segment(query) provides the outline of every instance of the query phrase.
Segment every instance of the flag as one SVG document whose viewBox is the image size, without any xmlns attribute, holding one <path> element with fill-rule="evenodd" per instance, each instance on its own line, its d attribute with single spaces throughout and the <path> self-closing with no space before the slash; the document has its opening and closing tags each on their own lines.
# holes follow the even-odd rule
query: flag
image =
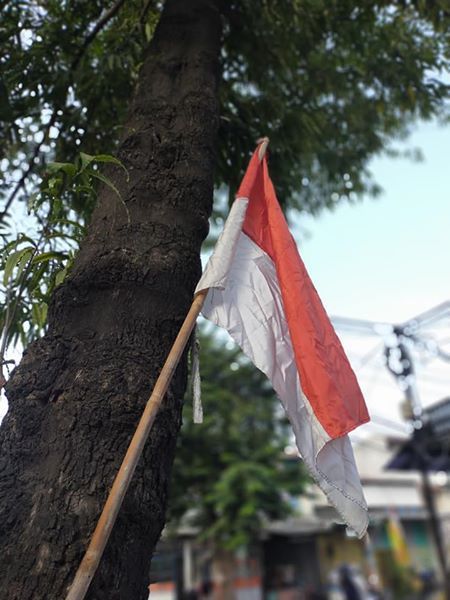
<svg viewBox="0 0 450 600">
<path fill-rule="evenodd" d="M 403 527 L 397 515 L 392 510 L 386 524 L 386 530 L 390 548 L 398 565 L 402 567 L 407 567 L 411 565 L 411 559 L 408 546 Z"/>
<path fill-rule="evenodd" d="M 201 312 L 206 318 L 226 330 L 249 358 L 270 380 L 282 403 L 293 428 L 299 452 L 310 473 L 346 523 L 361 537 L 368 525 L 368 515 L 348 433 L 369 419 L 365 403 L 355 376 L 303 263 L 277 200 L 269 175 L 265 156 L 260 160 L 257 148 L 251 160 L 214 251 L 196 288 L 196 294 L 209 289 Z"/>
</svg>

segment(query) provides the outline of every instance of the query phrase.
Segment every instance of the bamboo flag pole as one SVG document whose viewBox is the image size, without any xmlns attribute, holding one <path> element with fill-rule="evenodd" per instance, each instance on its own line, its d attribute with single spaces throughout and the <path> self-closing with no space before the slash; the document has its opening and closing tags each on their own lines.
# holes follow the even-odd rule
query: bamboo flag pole
<svg viewBox="0 0 450 600">
<path fill-rule="evenodd" d="M 67 596 L 65 600 L 83 600 L 97 569 L 126 493 L 148 437 L 158 411 L 161 405 L 169 385 L 205 300 L 208 290 L 203 290 L 195 296 L 189 311 L 170 351 L 145 408 L 114 482 L 85 554 L 80 564 Z M 269 141 L 268 137 L 257 141 L 260 145 L 258 154 L 260 161 L 264 158 Z"/>
<path fill-rule="evenodd" d="M 257 144 L 260 144 L 258 155 L 259 161 L 261 162 L 266 153 L 269 142 L 269 138 L 268 137 L 264 137 L 257 140 Z"/>
</svg>

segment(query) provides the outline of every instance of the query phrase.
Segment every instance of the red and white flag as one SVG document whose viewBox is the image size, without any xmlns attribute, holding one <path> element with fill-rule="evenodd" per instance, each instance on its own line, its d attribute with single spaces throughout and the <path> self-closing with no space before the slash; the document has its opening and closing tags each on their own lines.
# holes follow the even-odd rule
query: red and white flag
<svg viewBox="0 0 450 600">
<path fill-rule="evenodd" d="M 278 202 L 268 172 L 266 157 L 260 161 L 257 148 L 252 158 L 216 247 L 196 288 L 196 293 L 209 289 L 202 311 L 205 317 L 226 330 L 252 361 L 270 380 L 284 407 L 291 423 L 300 454 L 310 473 L 347 524 L 361 537 L 368 525 L 368 515 L 348 433 L 370 419 L 354 373 L 301 259 Z"/>
</svg>

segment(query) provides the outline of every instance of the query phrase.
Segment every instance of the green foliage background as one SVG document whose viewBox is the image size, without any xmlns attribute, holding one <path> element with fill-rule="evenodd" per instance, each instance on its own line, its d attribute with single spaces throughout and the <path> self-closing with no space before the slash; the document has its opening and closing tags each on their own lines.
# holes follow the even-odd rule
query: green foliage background
<svg viewBox="0 0 450 600">
<path fill-rule="evenodd" d="M 202 401 L 204 412 L 204 424 L 193 424 L 192 409 L 188 400 L 183 412 L 183 424 L 174 463 L 169 508 L 169 521 L 172 527 L 181 524 L 198 527 L 200 538 L 227 550 L 247 545 L 259 536 L 263 524 L 272 519 L 281 518 L 293 511 L 288 496 L 302 493 L 307 478 L 301 462 L 296 458 L 287 458 L 284 451 L 290 440 L 290 427 L 267 378 L 243 357 L 238 348 L 229 349 L 225 343 L 209 335 L 202 335 L 201 342 Z"/>
</svg>

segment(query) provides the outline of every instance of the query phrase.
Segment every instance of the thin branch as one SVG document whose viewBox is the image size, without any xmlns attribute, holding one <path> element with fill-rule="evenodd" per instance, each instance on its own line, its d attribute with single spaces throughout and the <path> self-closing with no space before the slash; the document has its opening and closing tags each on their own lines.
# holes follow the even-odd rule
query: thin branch
<svg viewBox="0 0 450 600">
<path fill-rule="evenodd" d="M 143 24 L 153 0 L 147 0 L 147 1 L 141 13 L 139 20 L 140 24 L 143 25 Z"/>
<path fill-rule="evenodd" d="M 6 383 L 6 378 L 5 378 L 3 369 L 5 362 L 4 358 L 5 356 L 7 345 L 8 333 L 10 322 L 10 303 L 11 289 L 9 286 L 6 291 L 5 306 L 6 306 L 4 327 L 2 333 L 1 337 L 0 356 L 0 391 Z"/>
<path fill-rule="evenodd" d="M 73 61 L 71 65 L 71 71 L 74 71 L 77 67 L 80 61 L 86 50 L 89 46 L 94 40 L 98 34 L 107 24 L 118 12 L 125 2 L 127 0 L 117 0 L 115 4 L 108 10 L 104 14 L 99 20 L 93 29 L 86 37 L 82 45 L 78 54 Z"/>
<path fill-rule="evenodd" d="M 27 282 L 27 278 L 30 273 L 33 260 L 36 256 L 45 237 L 45 229 L 43 229 L 25 268 L 20 277 L 20 283 L 16 297 L 12 300 L 12 288 L 9 286 L 6 293 L 6 307 L 5 320 L 1 336 L 0 359 L 0 389 L 5 386 L 6 380 L 4 376 L 3 367 L 6 363 L 5 357 L 8 346 L 10 333 L 10 328 L 13 322 Z"/>
<path fill-rule="evenodd" d="M 0 214 L 0 223 L 2 223 L 4 218 L 5 218 L 10 207 L 16 196 L 34 169 L 35 165 L 35 159 L 38 155 L 43 144 L 47 141 L 50 129 L 55 123 L 58 109 L 55 108 L 51 116 L 50 120 L 46 126 L 42 140 L 35 146 L 32 156 L 26 168 L 7 201 L 4 209 Z"/>
<path fill-rule="evenodd" d="M 27 168 L 26 168 L 11 194 L 7 200 L 4 208 L 0 214 L 0 224 L 3 222 L 12 204 L 20 190 L 24 187 L 26 181 L 35 168 L 35 161 L 44 142 L 48 137 L 50 129 L 56 121 L 57 112 L 62 109 L 56 105 L 53 110 L 49 123 L 45 127 L 43 139 L 35 147 Z M 108 10 L 104 14 L 99 20 L 91 32 L 85 38 L 78 53 L 72 62 L 70 66 L 69 72 L 72 73 L 76 70 L 87 49 L 94 40 L 98 34 L 118 12 L 125 2 L 125 0 L 117 0 L 115 4 Z"/>
</svg>

